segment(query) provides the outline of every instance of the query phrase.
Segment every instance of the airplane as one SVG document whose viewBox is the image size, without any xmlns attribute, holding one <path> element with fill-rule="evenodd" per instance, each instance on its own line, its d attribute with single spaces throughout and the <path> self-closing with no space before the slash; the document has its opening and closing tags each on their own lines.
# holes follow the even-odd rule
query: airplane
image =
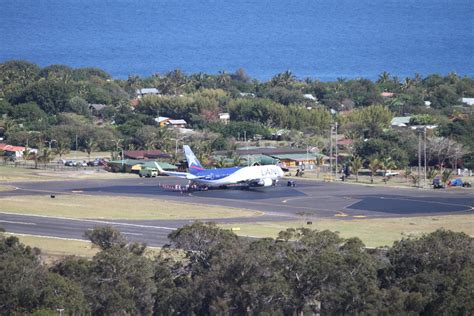
<svg viewBox="0 0 474 316">
<path fill-rule="evenodd" d="M 250 187 L 265 187 L 274 186 L 284 174 L 283 170 L 279 166 L 273 165 L 238 167 L 211 169 L 205 169 L 201 164 L 188 145 L 183 146 L 188 165 L 189 172 L 173 172 L 161 170 L 159 171 L 170 176 L 174 176 L 188 179 L 192 183 L 206 187 L 224 187 L 228 185 L 240 184 Z"/>
</svg>

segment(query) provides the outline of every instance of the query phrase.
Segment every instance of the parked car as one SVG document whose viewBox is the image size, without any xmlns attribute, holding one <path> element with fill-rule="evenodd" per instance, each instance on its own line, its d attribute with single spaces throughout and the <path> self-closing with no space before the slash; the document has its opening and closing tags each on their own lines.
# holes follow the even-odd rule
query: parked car
<svg viewBox="0 0 474 316">
<path fill-rule="evenodd" d="M 72 166 L 70 167 L 77 166 L 77 162 L 74 160 L 70 160 L 66 161 L 64 165 L 67 166 Z"/>
<path fill-rule="evenodd" d="M 79 162 L 78 161 L 77 166 L 83 167 L 87 167 L 88 165 L 86 161 L 82 161 L 84 162 Z"/>
</svg>

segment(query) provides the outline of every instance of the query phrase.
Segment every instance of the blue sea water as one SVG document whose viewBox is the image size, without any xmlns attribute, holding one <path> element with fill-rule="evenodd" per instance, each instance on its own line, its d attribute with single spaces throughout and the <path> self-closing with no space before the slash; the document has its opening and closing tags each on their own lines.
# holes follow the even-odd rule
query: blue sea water
<svg viewBox="0 0 474 316">
<path fill-rule="evenodd" d="M 310 77 L 325 80 L 333 80 L 339 77 L 352 78 L 357 77 L 376 78 L 383 70 L 402 77 L 422 74 L 455 72 L 461 75 L 474 76 L 474 0 L 0 0 L 0 62 L 12 59 L 25 59 L 43 66 L 51 64 L 66 64 L 74 67 L 95 66 L 104 69 L 115 77 L 126 78 L 129 74 L 148 75 L 166 72 L 178 68 L 188 73 L 225 71 L 232 72 L 242 67 L 253 77 L 264 80 L 287 69 L 300 78 Z"/>
</svg>

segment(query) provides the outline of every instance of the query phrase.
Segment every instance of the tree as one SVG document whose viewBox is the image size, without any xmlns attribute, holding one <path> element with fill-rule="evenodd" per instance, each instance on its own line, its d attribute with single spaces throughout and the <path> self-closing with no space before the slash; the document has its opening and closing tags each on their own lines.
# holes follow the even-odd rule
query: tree
<svg viewBox="0 0 474 316">
<path fill-rule="evenodd" d="M 389 177 L 387 174 L 388 170 L 396 168 L 396 164 L 392 159 L 391 157 L 385 157 L 381 159 L 379 163 L 379 167 L 384 171 L 384 181 L 385 183 L 388 181 Z"/>
<path fill-rule="evenodd" d="M 474 307 L 473 301 L 468 297 L 473 289 L 472 280 L 474 269 L 474 240 L 466 234 L 442 230 L 438 230 L 430 234 L 426 234 L 418 238 L 410 238 L 395 242 L 392 248 L 387 251 L 388 266 L 380 271 L 382 284 L 386 288 L 397 287 L 406 293 L 405 304 L 408 312 L 425 315 L 455 314 L 460 315 L 468 314 Z"/>
<path fill-rule="evenodd" d="M 40 150 L 39 148 L 38 151 L 39 152 L 37 160 L 40 162 L 44 163 L 44 166 L 46 166 L 46 164 L 51 162 L 54 158 L 54 154 L 53 151 L 46 147 L 45 147 Z M 36 165 L 36 162 L 35 163 Z"/>
<path fill-rule="evenodd" d="M 65 139 L 58 139 L 57 141 L 57 145 L 54 149 L 54 153 L 60 156 L 58 157 L 62 160 L 62 156 L 70 152 L 70 141 L 71 140 L 63 138 Z"/>
<path fill-rule="evenodd" d="M 368 167 L 371 173 L 371 183 L 375 182 L 374 181 L 374 176 L 378 169 L 379 169 L 380 163 L 379 159 L 375 157 L 372 157 L 369 161 Z"/>
<path fill-rule="evenodd" d="M 441 179 L 443 184 L 446 185 L 447 182 L 449 181 L 453 174 L 453 171 L 450 169 L 444 169 L 441 174 Z"/>
<path fill-rule="evenodd" d="M 101 250 L 105 250 L 109 249 L 113 247 L 125 247 L 127 243 L 126 238 L 117 230 L 110 226 L 96 226 L 93 230 L 89 230 L 84 233 L 84 237 L 90 240 L 94 245 L 98 246 Z"/>
<path fill-rule="evenodd" d="M 350 165 L 351 170 L 352 168 L 353 173 L 355 173 L 356 177 L 356 182 L 358 182 L 358 175 L 359 171 L 362 167 L 363 163 L 363 161 L 361 157 L 356 156 L 351 160 Z"/>
<path fill-rule="evenodd" d="M 57 308 L 62 308 L 69 314 L 88 314 L 89 310 L 82 291 L 77 283 L 54 273 L 49 272 L 46 267 L 42 265 L 39 259 L 40 250 L 36 248 L 31 248 L 20 243 L 17 237 L 4 237 L 0 234 L 0 280 L 0 309 L 4 315 L 31 314 L 37 311 L 47 311 L 47 314 L 55 313 Z"/>
<path fill-rule="evenodd" d="M 93 257 L 88 273 L 83 284 L 87 298 L 90 303 L 92 314 L 108 315 L 117 314 L 148 315 L 152 313 L 154 302 L 153 296 L 156 290 L 153 280 L 153 269 L 151 261 L 144 256 L 145 245 L 132 243 L 128 243 L 125 237 L 112 227 L 96 227 L 93 231 L 88 231 L 84 234 L 96 245 L 100 247 L 101 251 Z"/>
<path fill-rule="evenodd" d="M 361 133 L 366 132 L 368 137 L 375 137 L 381 134 L 384 128 L 389 127 L 392 117 L 392 112 L 386 107 L 382 105 L 372 105 L 367 107 L 366 107 L 355 110 L 351 115 L 350 119 L 362 129 Z"/>
<path fill-rule="evenodd" d="M 89 138 L 85 140 L 84 144 L 84 148 L 86 152 L 88 155 L 88 161 L 90 161 L 90 157 L 92 152 L 96 149 L 97 145 L 97 143 L 95 139 L 93 138 Z"/>
</svg>

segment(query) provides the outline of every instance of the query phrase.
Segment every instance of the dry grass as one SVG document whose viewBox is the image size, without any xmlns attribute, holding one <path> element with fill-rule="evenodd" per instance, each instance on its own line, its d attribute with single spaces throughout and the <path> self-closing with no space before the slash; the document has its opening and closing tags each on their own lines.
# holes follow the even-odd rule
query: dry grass
<svg viewBox="0 0 474 316">
<path fill-rule="evenodd" d="M 0 185 L 0 191 L 10 191 L 15 189 L 15 187 L 14 186 L 6 185 Z"/>
<path fill-rule="evenodd" d="M 94 247 L 89 241 L 83 240 L 67 239 L 44 236 L 39 236 L 20 234 L 6 233 L 6 235 L 10 235 L 18 237 L 22 243 L 31 247 L 35 247 L 41 249 L 41 255 L 43 260 L 48 261 L 55 260 L 53 259 L 73 255 L 83 257 L 92 257 L 97 253 L 98 249 Z"/>
<path fill-rule="evenodd" d="M 58 170 L 56 171 L 17 167 L 7 166 L 0 166 L 0 181 L 4 182 L 27 181 L 55 181 L 77 179 L 117 179 L 138 177 L 134 174 L 111 173 L 103 170 L 98 171 L 98 169 L 92 168 L 84 168 L 78 169 L 72 168 L 69 170 Z"/>
<path fill-rule="evenodd" d="M 69 239 L 46 236 L 39 236 L 23 234 L 5 233 L 5 235 L 18 237 L 21 242 L 27 246 L 39 248 L 41 251 L 41 260 L 47 264 L 51 264 L 67 256 L 73 256 L 71 255 L 87 258 L 92 258 L 99 250 L 99 248 L 94 246 L 91 242 L 85 240 Z M 163 256 L 172 258 L 176 260 L 180 260 L 184 258 L 184 252 L 179 250 L 170 249 L 162 252 L 161 248 L 155 247 L 147 247 L 145 255 L 152 258 L 161 253 Z"/>
<path fill-rule="evenodd" d="M 17 196 L 0 198 L 0 202 L 3 211 L 22 214 L 32 214 L 48 216 L 89 219 L 117 219 L 140 220 L 159 220 L 223 218 L 253 216 L 261 215 L 260 212 L 233 208 L 185 203 L 180 203 L 162 200 L 142 198 L 124 197 L 113 197 L 107 196 L 103 197 L 78 194 L 72 195 L 58 195 L 53 199 L 48 196 Z"/>
<path fill-rule="evenodd" d="M 294 228 L 303 226 L 315 229 L 322 230 L 326 229 L 339 232 L 343 238 L 358 237 L 369 247 L 374 247 L 390 245 L 395 241 L 408 236 L 419 236 L 424 233 L 428 233 L 440 228 L 448 229 L 459 232 L 464 232 L 469 235 L 474 236 L 474 210 L 472 215 L 459 215 L 437 216 L 392 218 L 366 219 L 342 220 L 329 219 L 321 220 L 313 220 L 311 226 L 302 221 L 284 222 L 269 222 L 247 223 L 227 225 L 221 225 L 225 228 L 241 228 L 236 233 L 243 236 L 270 237 L 275 238 L 279 232 L 289 228 Z"/>
</svg>

